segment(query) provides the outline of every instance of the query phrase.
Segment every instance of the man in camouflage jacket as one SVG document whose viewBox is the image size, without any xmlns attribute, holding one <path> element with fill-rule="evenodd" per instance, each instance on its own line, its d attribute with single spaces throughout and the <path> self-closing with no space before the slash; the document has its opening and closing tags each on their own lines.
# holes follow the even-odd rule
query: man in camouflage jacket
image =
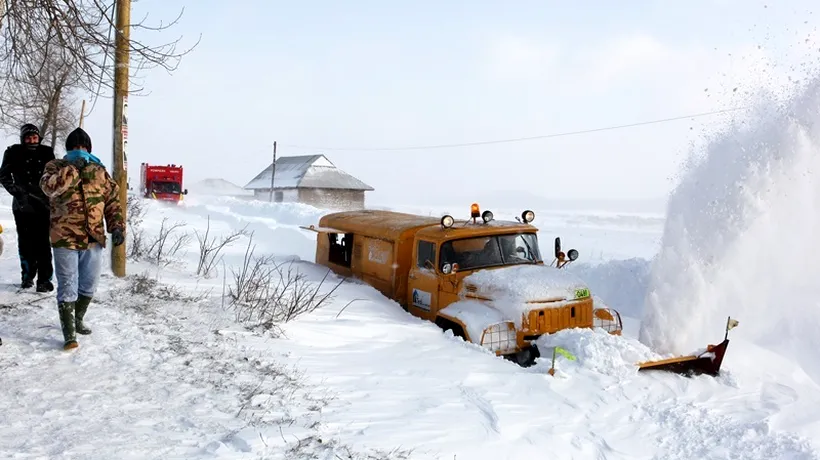
<svg viewBox="0 0 820 460">
<path fill-rule="evenodd" d="M 125 225 L 119 200 L 119 187 L 112 179 L 99 159 L 91 154 L 91 139 L 83 129 L 77 127 L 66 139 L 66 155 L 61 159 L 55 159 L 46 164 L 44 173 L 40 181 L 40 187 L 49 198 L 51 215 L 50 237 L 55 265 L 55 272 L 58 283 L 57 298 L 61 324 L 65 342 L 64 349 L 77 348 L 76 333 L 90 334 L 91 330 L 83 324 L 83 318 L 94 295 L 100 275 L 102 251 L 106 246 L 105 226 L 111 234 L 112 243 L 117 247 L 124 242 Z"/>
</svg>

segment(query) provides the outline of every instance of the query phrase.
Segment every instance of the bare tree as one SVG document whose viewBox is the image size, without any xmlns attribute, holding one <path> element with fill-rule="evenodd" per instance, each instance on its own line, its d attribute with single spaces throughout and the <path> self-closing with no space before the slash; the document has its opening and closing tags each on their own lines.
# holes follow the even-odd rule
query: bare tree
<svg viewBox="0 0 820 460">
<path fill-rule="evenodd" d="M 115 21 L 115 0 L 0 0 L 0 83 L 0 93 L 13 92 L 10 88 L 44 74 L 59 81 L 48 64 L 55 55 L 59 56 L 58 62 L 73 72 L 71 86 L 97 97 L 113 89 L 114 55 Z M 131 93 L 139 94 L 143 90 L 136 82 L 136 75 L 144 69 L 160 67 L 170 72 L 176 69 L 182 57 L 194 48 L 177 53 L 178 39 L 168 43 L 154 46 L 143 43 L 138 37 L 141 31 L 162 31 L 176 24 L 182 13 L 168 25 L 148 26 L 142 21 L 130 23 L 131 35 L 128 45 L 131 63 L 130 67 L 129 86 Z M 54 116 L 44 118 L 53 123 Z"/>
<path fill-rule="evenodd" d="M 52 146 L 56 147 L 58 137 L 62 137 L 77 125 L 78 113 L 73 109 L 77 102 L 75 94 L 80 83 L 80 76 L 56 44 L 46 44 L 43 54 L 43 61 L 32 68 L 30 62 L 24 67 L 20 67 L 21 73 L 16 81 L 8 81 L 4 91 L 0 93 L 0 124 L 10 130 L 15 130 L 25 123 L 34 123 L 38 125 L 43 139 L 50 139 Z"/>
</svg>

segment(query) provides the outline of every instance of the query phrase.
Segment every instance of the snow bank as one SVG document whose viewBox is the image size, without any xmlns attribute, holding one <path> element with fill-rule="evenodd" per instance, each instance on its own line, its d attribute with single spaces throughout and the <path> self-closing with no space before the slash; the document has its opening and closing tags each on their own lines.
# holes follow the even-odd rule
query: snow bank
<svg viewBox="0 0 820 460">
<path fill-rule="evenodd" d="M 601 329 L 577 329 L 563 330 L 550 335 L 543 336 L 536 341 L 538 347 L 544 360 L 551 362 L 553 349 L 557 346 L 569 351 L 576 359 L 575 361 L 568 360 L 559 354 L 556 357 L 556 369 L 560 368 L 564 373 L 581 371 L 581 369 L 613 377 L 624 378 L 635 375 L 638 371 L 637 363 L 644 361 L 660 359 L 663 357 L 636 340 L 610 334 Z M 560 359 L 561 363 L 557 364 Z"/>
<path fill-rule="evenodd" d="M 212 195 L 253 196 L 253 190 L 246 190 L 230 181 L 216 177 L 212 177 L 207 179 L 202 179 L 201 181 L 190 184 L 186 187 L 190 193 L 198 195 Z"/>
<path fill-rule="evenodd" d="M 739 319 L 740 327 L 731 334 L 777 351 L 801 363 L 814 379 L 820 383 L 820 363 L 816 358 L 816 350 L 820 348 L 820 285 L 817 281 L 820 276 L 820 242 L 816 230 L 820 225 L 820 180 L 817 174 L 820 169 L 820 78 L 815 78 L 784 106 L 765 99 L 750 119 L 741 121 L 713 139 L 699 161 L 694 161 L 669 200 L 668 217 L 660 251 L 652 268 L 640 339 L 655 350 L 682 353 L 722 338 L 727 315 Z"/>
<path fill-rule="evenodd" d="M 175 205 L 152 200 L 144 200 L 143 205 L 147 212 L 143 228 L 151 235 L 156 235 L 163 218 L 168 218 L 169 225 L 179 221 L 186 225 L 176 233 L 184 231 L 192 233 L 195 228 L 200 234 L 204 234 L 207 225 L 210 225 L 210 237 L 244 229 L 254 233 L 253 242 L 258 253 L 273 254 L 279 256 L 295 256 L 301 259 L 314 261 L 316 234 L 299 228 L 303 225 L 315 224 L 327 211 L 299 203 L 271 203 L 259 201 L 249 201 L 232 197 L 195 197 Z M 243 259 L 247 241 L 243 240 L 225 252 L 229 259 Z M 188 251 L 198 253 L 198 241 L 194 236 L 188 246 Z"/>
<path fill-rule="evenodd" d="M 303 225 L 309 223 L 316 223 L 320 217 L 329 211 L 300 203 L 272 203 L 259 200 L 248 200 L 240 198 L 224 196 L 218 197 L 208 196 L 210 197 L 197 197 L 187 198 L 180 204 L 191 210 L 198 208 L 241 216 L 256 219 L 262 218 L 271 219 L 278 225 Z"/>
</svg>

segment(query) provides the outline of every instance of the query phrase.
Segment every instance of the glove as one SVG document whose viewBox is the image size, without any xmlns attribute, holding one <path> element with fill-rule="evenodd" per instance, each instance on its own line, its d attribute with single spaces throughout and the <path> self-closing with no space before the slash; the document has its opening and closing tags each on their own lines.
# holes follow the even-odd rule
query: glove
<svg viewBox="0 0 820 460">
<path fill-rule="evenodd" d="M 112 240 L 112 242 L 115 247 L 123 244 L 125 240 L 125 237 L 122 230 L 120 229 L 115 229 L 115 230 L 111 232 Z"/>
</svg>

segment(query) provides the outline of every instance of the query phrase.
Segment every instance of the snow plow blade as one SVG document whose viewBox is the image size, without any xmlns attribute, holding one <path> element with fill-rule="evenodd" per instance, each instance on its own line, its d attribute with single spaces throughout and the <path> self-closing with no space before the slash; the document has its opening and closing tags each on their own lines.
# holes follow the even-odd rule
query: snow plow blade
<svg viewBox="0 0 820 460">
<path fill-rule="evenodd" d="M 713 376 L 718 376 L 722 362 L 729 340 L 726 339 L 718 345 L 709 345 L 704 353 L 697 355 L 693 355 L 671 358 L 662 360 L 639 363 L 639 371 L 654 370 L 666 371 L 686 375 L 698 375 L 705 374 Z"/>
<path fill-rule="evenodd" d="M 655 370 L 678 373 L 687 376 L 707 374 L 705 375 L 715 376 L 719 375 L 720 370 L 725 353 L 729 343 L 728 336 L 728 331 L 738 325 L 738 320 L 732 320 L 730 316 L 727 321 L 726 331 L 724 339 L 719 345 L 708 345 L 705 352 L 695 355 L 690 355 L 665 359 L 661 360 L 638 363 L 639 371 Z"/>
</svg>

